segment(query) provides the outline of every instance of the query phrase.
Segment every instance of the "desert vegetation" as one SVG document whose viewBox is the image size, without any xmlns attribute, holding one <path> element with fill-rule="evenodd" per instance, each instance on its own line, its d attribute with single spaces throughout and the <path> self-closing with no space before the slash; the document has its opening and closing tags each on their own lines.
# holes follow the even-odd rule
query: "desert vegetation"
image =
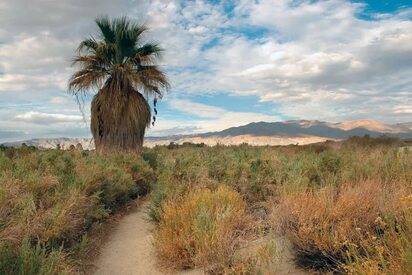
<svg viewBox="0 0 412 275">
<path fill-rule="evenodd" d="M 145 162 L 132 156 L 116 154 L 101 156 L 89 152 L 72 150 L 71 151 L 55 150 L 40 151 L 26 146 L 20 149 L 6 148 L 0 149 L 0 274 L 48 274 L 75 273 L 80 272 L 80 260 L 90 252 L 85 248 L 88 241 L 88 234 L 104 220 L 129 201 L 147 193 L 153 180 L 152 170 Z"/>
<path fill-rule="evenodd" d="M 1 149 L 0 154 L 0 273 L 40 274 L 74 273 L 81 272 L 81 256 L 88 247 L 87 238 L 95 225 L 100 223 L 130 200 L 150 191 L 147 212 L 155 226 L 154 243 L 159 264 L 177 271 L 192 268 L 200 268 L 211 274 L 277 274 L 283 252 L 276 239 L 284 239 L 289 243 L 295 258 L 295 264 L 304 271 L 321 273 L 352 274 L 409 274 L 412 268 L 412 152 L 400 148 L 406 142 L 389 138 L 375 139 L 364 137 L 351 139 L 341 142 L 332 142 L 303 146 L 255 147 L 247 145 L 210 147 L 192 144 L 161 146 L 145 150 L 141 158 L 125 154 L 97 155 L 93 152 L 53 150 L 40 151 L 29 148 L 15 149 Z"/>
<path fill-rule="evenodd" d="M 359 274 L 407 274 L 411 270 L 411 213 L 412 161 L 411 152 L 399 150 L 402 141 L 389 138 L 374 139 L 365 137 L 350 139 L 341 143 L 332 142 L 306 146 L 273 147 L 229 146 L 202 147 L 186 144 L 182 146 L 157 147 L 145 154 L 155 162 L 158 179 L 156 187 L 151 195 L 152 199 L 149 214 L 158 225 L 158 237 L 155 242 L 163 261 L 167 261 L 176 268 L 184 269 L 190 266 L 205 266 L 200 259 L 215 249 L 218 260 L 208 256 L 208 262 L 214 273 L 240 273 L 253 274 L 272 271 L 256 262 L 264 262 L 258 254 L 242 258 L 237 257 L 236 251 L 245 247 L 254 240 L 266 240 L 269 246 L 273 235 L 284 236 L 291 243 L 298 266 L 311 271 Z M 241 199 L 223 201 L 231 204 L 230 209 L 225 228 L 232 228 L 228 238 L 232 238 L 230 245 L 220 241 L 218 245 L 207 235 L 202 235 L 202 240 L 198 239 L 198 220 L 210 226 L 210 234 L 218 233 L 217 216 L 226 210 L 216 211 L 214 207 L 202 202 L 201 195 L 207 201 L 211 195 L 217 198 L 221 188 L 239 193 Z M 281 256 L 276 248 L 265 254 L 266 262 L 274 262 Z M 163 235 L 178 236 L 183 232 L 186 239 L 167 242 Z M 232 214 L 235 218 L 240 210 L 245 212 L 241 221 L 229 219 Z"/>
<path fill-rule="evenodd" d="M 247 222 L 245 204 L 239 193 L 235 192 L 224 186 L 220 186 L 216 190 L 204 189 L 191 191 L 186 197 L 177 197 L 164 203 L 162 207 L 162 216 L 159 226 L 158 231 L 155 236 L 155 240 L 160 256 L 178 268 L 208 267 L 209 263 L 218 263 L 224 266 L 228 260 L 228 256 L 233 254 L 239 240 L 238 232 L 243 230 Z"/>
</svg>

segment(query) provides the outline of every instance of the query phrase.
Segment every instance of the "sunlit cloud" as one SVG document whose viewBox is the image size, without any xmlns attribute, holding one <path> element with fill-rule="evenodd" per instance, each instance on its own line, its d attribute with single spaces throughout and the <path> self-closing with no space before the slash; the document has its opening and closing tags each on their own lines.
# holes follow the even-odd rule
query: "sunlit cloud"
<svg viewBox="0 0 412 275">
<path fill-rule="evenodd" d="M 65 122 L 81 122 L 82 120 L 82 116 L 78 115 L 74 115 L 54 114 L 47 113 L 33 112 L 26 112 L 28 113 L 21 114 L 16 116 L 15 119 L 18 120 L 22 121 L 35 123 L 42 124 L 58 123 Z"/>
</svg>

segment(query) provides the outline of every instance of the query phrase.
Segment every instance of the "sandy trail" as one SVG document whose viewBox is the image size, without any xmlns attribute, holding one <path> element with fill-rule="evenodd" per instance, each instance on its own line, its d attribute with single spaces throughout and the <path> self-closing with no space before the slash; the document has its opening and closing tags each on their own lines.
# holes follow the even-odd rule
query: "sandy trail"
<svg viewBox="0 0 412 275">
<path fill-rule="evenodd" d="M 109 236 L 102 248 L 100 254 L 94 264 L 96 268 L 93 274 L 104 275 L 148 275 L 169 274 L 160 271 L 156 264 L 156 258 L 152 242 L 152 238 L 153 224 L 151 224 L 145 212 L 145 204 L 138 206 L 137 209 L 121 218 L 115 227 L 115 229 Z M 180 272 L 179 274 L 202 274 L 202 272 L 196 271 Z"/>
</svg>

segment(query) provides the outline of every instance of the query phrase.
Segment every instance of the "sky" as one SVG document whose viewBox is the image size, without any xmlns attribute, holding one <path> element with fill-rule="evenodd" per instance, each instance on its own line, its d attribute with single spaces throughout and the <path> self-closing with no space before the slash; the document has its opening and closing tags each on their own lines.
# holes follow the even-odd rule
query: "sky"
<svg viewBox="0 0 412 275">
<path fill-rule="evenodd" d="M 267 0 L 185 1 L 87 0 L 0 0 L 0 142 L 40 137 L 89 137 L 90 100 L 85 101 L 83 118 L 75 99 L 67 91 L 68 80 L 73 71 L 71 61 L 81 40 L 98 33 L 93 19 L 102 15 L 116 17 L 125 15 L 151 28 L 144 38 L 147 42 L 158 42 L 165 50 L 163 58 L 159 61 L 171 84 L 171 88 L 159 103 L 156 125 L 148 130 L 147 135 L 157 136 L 215 131 L 252 122 L 303 119 L 334 122 L 370 119 L 392 124 L 412 121 L 412 0 L 395 1 L 381 0 L 358 1 L 340 0 Z"/>
</svg>

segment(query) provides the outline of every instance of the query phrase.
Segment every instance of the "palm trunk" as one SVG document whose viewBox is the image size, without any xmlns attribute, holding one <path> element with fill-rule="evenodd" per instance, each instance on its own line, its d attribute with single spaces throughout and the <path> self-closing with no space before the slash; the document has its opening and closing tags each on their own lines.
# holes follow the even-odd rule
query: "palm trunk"
<svg viewBox="0 0 412 275">
<path fill-rule="evenodd" d="M 124 91 L 119 90 L 115 91 L 105 87 L 94 96 L 91 106 L 91 131 L 93 135 L 96 149 L 99 152 L 104 152 L 123 151 L 135 153 L 140 153 L 142 150 L 145 131 L 150 122 L 151 116 L 150 107 L 144 97 L 139 93 L 131 89 Z"/>
</svg>

